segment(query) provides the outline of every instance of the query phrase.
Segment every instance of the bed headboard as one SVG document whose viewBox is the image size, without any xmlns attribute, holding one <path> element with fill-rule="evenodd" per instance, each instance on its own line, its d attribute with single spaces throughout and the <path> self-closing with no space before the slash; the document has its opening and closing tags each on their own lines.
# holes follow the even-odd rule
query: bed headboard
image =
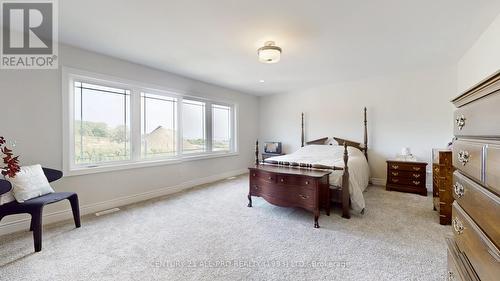
<svg viewBox="0 0 500 281">
<path fill-rule="evenodd" d="M 368 142 L 367 119 L 367 110 L 365 106 L 364 111 L 364 145 L 358 142 L 353 141 L 337 137 L 332 137 L 340 146 L 345 144 L 348 146 L 354 147 L 364 152 L 366 159 L 368 159 L 367 151 L 368 149 Z M 305 142 L 304 123 L 304 112 L 301 115 L 301 146 L 315 144 L 325 144 L 330 137 L 325 137 L 311 141 Z"/>
</svg>

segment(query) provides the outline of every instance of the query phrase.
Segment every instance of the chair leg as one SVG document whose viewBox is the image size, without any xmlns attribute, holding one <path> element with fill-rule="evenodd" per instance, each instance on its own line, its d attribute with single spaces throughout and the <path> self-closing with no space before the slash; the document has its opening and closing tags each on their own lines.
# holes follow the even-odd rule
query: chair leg
<svg viewBox="0 0 500 281">
<path fill-rule="evenodd" d="M 30 223 L 30 227 L 29 231 L 33 231 L 34 227 L 34 221 L 33 216 L 32 214 Z"/>
<path fill-rule="evenodd" d="M 35 252 L 40 252 L 42 248 L 42 219 L 43 207 L 40 208 L 40 209 L 31 213 L 32 218 L 32 222 L 34 243 Z"/>
<path fill-rule="evenodd" d="M 75 194 L 68 198 L 68 199 L 70 202 L 72 210 L 75 226 L 77 228 L 79 228 L 81 225 L 79 207 L 79 203 L 77 194 Z"/>
</svg>

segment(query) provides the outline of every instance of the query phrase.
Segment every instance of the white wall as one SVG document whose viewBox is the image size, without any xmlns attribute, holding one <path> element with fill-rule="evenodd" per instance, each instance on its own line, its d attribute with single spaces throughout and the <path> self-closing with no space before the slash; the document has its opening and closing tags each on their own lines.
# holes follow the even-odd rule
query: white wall
<svg viewBox="0 0 500 281">
<path fill-rule="evenodd" d="M 258 103 L 257 97 L 201 82 L 79 49 L 67 46 L 60 46 L 60 63 L 66 66 L 161 86 L 200 96 L 231 100 L 240 105 L 239 110 L 239 144 L 240 154 L 236 156 L 187 162 L 179 164 L 126 170 L 79 176 L 66 177 L 53 184 L 57 191 L 73 191 L 79 194 L 82 212 L 90 212 L 163 194 L 191 185 L 229 176 L 244 171 L 253 160 L 253 151 L 252 144 L 257 137 Z M 61 74 L 60 70 L 0 70 L 0 100 L 1 104 L 0 133 L 8 139 L 17 141 L 15 153 L 21 155 L 22 165 L 39 163 L 47 167 L 62 169 L 62 121 Z M 45 219 L 51 221 L 69 217 L 67 212 L 60 213 L 69 209 L 69 204 L 61 203 L 48 206 L 45 210 L 45 214 L 54 214 Z M 13 223 L 27 216 L 14 216 L 3 219 L 0 225 L 0 234 L 27 226 Z"/>
<path fill-rule="evenodd" d="M 432 147 L 444 147 L 452 138 L 452 113 L 453 107 L 449 100 L 456 92 L 456 68 L 441 68 L 384 77 L 376 77 L 359 81 L 332 85 L 288 94 L 260 97 L 260 141 L 279 141 L 283 142 L 285 152 L 292 152 L 300 147 L 300 113 L 305 112 L 306 141 L 327 136 L 336 136 L 363 142 L 363 106 L 368 108 L 369 146 L 369 160 L 373 177 L 382 180 L 386 178 L 386 159 L 394 157 L 403 147 L 408 146 L 417 157 L 425 161 L 430 161 Z"/>
<path fill-rule="evenodd" d="M 458 63 L 458 91 L 462 92 L 473 86 L 477 83 L 494 73 L 500 70 L 500 16 L 499 14 L 487 29 L 486 29 L 475 43 L 463 56 Z"/>
</svg>

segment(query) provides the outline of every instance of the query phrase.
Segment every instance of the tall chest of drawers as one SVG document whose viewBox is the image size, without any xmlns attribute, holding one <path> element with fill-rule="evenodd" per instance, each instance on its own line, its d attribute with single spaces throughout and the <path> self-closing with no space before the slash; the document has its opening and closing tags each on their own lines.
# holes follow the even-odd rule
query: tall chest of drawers
<svg viewBox="0 0 500 281">
<path fill-rule="evenodd" d="M 452 101 L 457 108 L 454 114 L 454 133 L 456 138 L 453 144 L 453 165 L 456 169 L 453 175 L 453 196 L 455 200 L 452 206 L 452 219 L 453 237 L 448 239 L 448 280 L 499 280 L 500 276 L 500 134 L 500 73 L 497 73 L 472 88 Z"/>
</svg>

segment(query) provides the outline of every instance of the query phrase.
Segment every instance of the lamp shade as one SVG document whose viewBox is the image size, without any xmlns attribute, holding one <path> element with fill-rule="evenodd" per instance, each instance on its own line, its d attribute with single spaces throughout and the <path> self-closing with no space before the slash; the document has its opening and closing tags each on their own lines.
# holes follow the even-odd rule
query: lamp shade
<svg viewBox="0 0 500 281">
<path fill-rule="evenodd" d="M 281 60 L 280 59 L 282 50 L 280 47 L 276 46 L 274 42 L 270 41 L 265 43 L 265 46 L 262 47 L 258 49 L 258 53 L 259 61 L 263 63 L 276 63 Z"/>
</svg>

